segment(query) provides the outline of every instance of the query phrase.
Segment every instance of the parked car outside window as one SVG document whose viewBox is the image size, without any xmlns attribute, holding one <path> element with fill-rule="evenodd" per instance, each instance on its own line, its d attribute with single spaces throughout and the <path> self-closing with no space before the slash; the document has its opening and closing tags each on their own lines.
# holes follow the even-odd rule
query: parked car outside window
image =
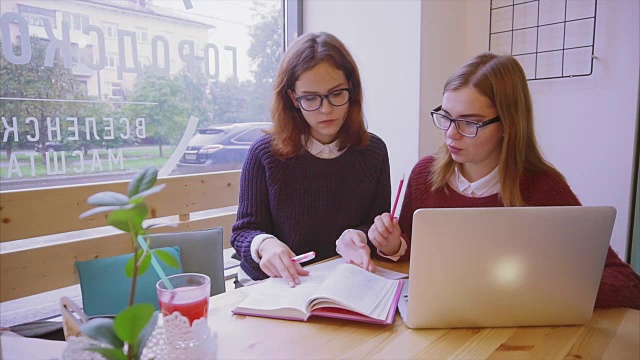
<svg viewBox="0 0 640 360">
<path fill-rule="evenodd" d="M 64 145 L 63 143 L 53 142 L 45 142 L 45 149 L 47 152 L 52 151 L 60 151 L 64 150 Z M 35 151 L 40 152 L 41 147 L 41 143 L 36 143 L 34 149 Z"/>
<path fill-rule="evenodd" d="M 233 170 L 241 169 L 250 147 L 253 142 L 265 134 L 265 130 L 269 129 L 273 124 L 269 122 L 250 122 L 248 123 L 220 124 L 198 129 L 178 163 L 174 174 L 183 174 Z"/>
</svg>

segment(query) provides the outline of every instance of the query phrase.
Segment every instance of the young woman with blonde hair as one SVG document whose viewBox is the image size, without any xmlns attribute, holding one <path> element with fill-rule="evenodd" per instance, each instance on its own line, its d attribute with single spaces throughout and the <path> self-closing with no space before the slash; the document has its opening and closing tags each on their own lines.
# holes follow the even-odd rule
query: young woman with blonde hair
<svg viewBox="0 0 640 360">
<path fill-rule="evenodd" d="M 272 109 L 273 128 L 270 133 L 257 140 L 250 149 L 242 170 L 237 221 L 232 228 L 231 243 L 242 260 L 238 280 L 242 284 L 268 277 L 283 277 L 292 287 L 300 283 L 300 276 L 308 274 L 299 264 L 291 261 L 291 257 L 315 250 L 316 262 L 336 255 L 336 239 L 358 245 L 352 253 L 352 262 L 371 270 L 375 267 L 370 261 L 366 232 L 371 226 L 376 215 L 389 211 L 391 194 L 388 153 L 384 141 L 366 130 L 362 106 L 362 87 L 358 69 L 351 55 L 340 40 L 328 33 L 310 33 L 302 36 L 295 41 L 282 57 L 274 84 L 274 101 Z"/>
<path fill-rule="evenodd" d="M 399 220 L 386 213 L 377 216 L 368 233 L 370 241 L 384 254 L 409 259 L 413 212 L 420 208 L 448 208 L 522 206 L 577 206 L 581 205 L 564 178 L 542 155 L 537 144 L 534 131 L 532 102 L 524 72 L 514 57 L 486 53 L 476 56 L 456 71 L 445 84 L 442 104 L 431 112 L 434 125 L 442 130 L 445 141 L 435 155 L 425 157 L 415 165 L 409 179 Z M 609 248 L 600 288 L 596 302 L 596 307 L 625 307 L 640 308 L 640 277 Z M 354 245 L 344 241 L 345 247 Z"/>
</svg>

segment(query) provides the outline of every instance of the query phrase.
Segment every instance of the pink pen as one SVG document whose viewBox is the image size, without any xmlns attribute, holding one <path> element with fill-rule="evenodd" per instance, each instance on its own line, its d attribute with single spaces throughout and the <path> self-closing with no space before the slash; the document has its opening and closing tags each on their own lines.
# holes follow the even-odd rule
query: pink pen
<svg viewBox="0 0 640 360">
<path fill-rule="evenodd" d="M 305 262 L 310 260 L 314 259 L 316 254 L 314 253 L 316 252 L 312 251 L 307 253 L 296 256 L 292 258 L 291 259 L 292 262 L 299 263 Z"/>
<path fill-rule="evenodd" d="M 398 189 L 394 203 L 391 214 L 392 218 L 395 217 L 396 209 L 400 195 L 402 191 L 404 180 L 405 177 L 403 173 L 403 178 L 401 179 L 399 184 Z"/>
</svg>

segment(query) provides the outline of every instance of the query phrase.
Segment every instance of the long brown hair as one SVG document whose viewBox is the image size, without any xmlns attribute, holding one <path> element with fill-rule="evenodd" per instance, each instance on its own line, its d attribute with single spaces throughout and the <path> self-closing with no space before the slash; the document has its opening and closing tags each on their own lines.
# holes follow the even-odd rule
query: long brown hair
<svg viewBox="0 0 640 360">
<path fill-rule="evenodd" d="M 345 122 L 339 131 L 338 136 L 340 151 L 350 145 L 361 147 L 366 145 L 369 140 L 369 135 L 366 129 L 362 107 L 362 88 L 359 72 L 356 64 L 351 55 L 343 43 L 333 35 L 325 32 L 305 34 L 298 38 L 285 53 L 280 62 L 274 85 L 274 100 L 271 112 L 274 125 L 271 132 L 273 136 L 272 148 L 277 157 L 284 159 L 290 158 L 298 154 L 302 147 L 301 139 L 310 137 L 310 127 L 304 118 L 299 108 L 295 106 L 288 94 L 288 90 L 294 90 L 296 82 L 301 74 L 322 63 L 327 63 L 344 73 L 351 89 L 351 96 Z"/>
<path fill-rule="evenodd" d="M 499 163 L 500 190 L 499 195 L 505 206 L 526 206 L 520 191 L 520 181 L 524 172 L 551 172 L 564 181 L 564 177 L 543 157 L 538 147 L 533 124 L 533 107 L 525 73 L 516 59 L 512 56 L 483 53 L 473 58 L 461 67 L 449 78 L 444 87 L 443 93 L 471 86 L 488 98 L 494 105 L 504 127 L 504 136 Z M 443 144 L 435 155 L 435 161 L 431 179 L 432 191 L 445 186 L 456 165 L 447 147 Z"/>
</svg>

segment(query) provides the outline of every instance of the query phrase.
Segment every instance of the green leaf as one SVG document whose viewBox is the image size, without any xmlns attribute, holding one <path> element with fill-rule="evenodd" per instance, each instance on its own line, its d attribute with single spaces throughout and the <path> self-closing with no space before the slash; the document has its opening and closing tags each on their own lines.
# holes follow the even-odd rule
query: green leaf
<svg viewBox="0 0 640 360">
<path fill-rule="evenodd" d="M 120 339 L 137 349 L 139 336 L 149 321 L 152 317 L 155 310 L 153 305 L 144 303 L 139 304 L 135 304 L 125 309 L 118 314 L 115 319 L 114 324 L 115 331 Z"/>
<path fill-rule="evenodd" d="M 176 269 L 179 269 L 180 267 L 179 261 L 170 253 L 168 251 L 160 249 L 154 249 L 152 251 L 154 255 L 169 266 Z"/>
<path fill-rule="evenodd" d="M 143 260 L 139 266 L 137 275 L 140 275 L 147 271 L 151 263 L 151 255 L 147 252 L 144 256 Z M 125 267 L 125 273 L 127 277 L 132 278 L 133 274 L 134 261 L 134 257 L 132 256 L 127 263 Z M 143 253 L 142 248 L 136 252 L 135 262 L 139 260 Z"/>
<path fill-rule="evenodd" d="M 134 257 L 133 255 L 127 262 L 125 266 L 125 274 L 128 278 L 132 278 L 133 274 L 133 273 L 134 264 L 138 256 Z"/>
<path fill-rule="evenodd" d="M 133 198 L 136 195 L 142 192 L 151 188 L 155 183 L 157 179 L 158 171 L 154 166 L 148 166 L 136 174 L 129 184 L 128 190 L 128 194 L 129 198 Z"/>
<path fill-rule="evenodd" d="M 122 349 L 101 348 L 97 347 L 92 347 L 85 349 L 87 350 L 101 354 L 104 357 L 108 360 L 127 360 L 127 358 Z"/>
<path fill-rule="evenodd" d="M 148 196 L 159 192 L 166 187 L 166 184 L 162 184 L 155 186 L 152 188 L 139 193 L 128 200 L 132 203 L 135 203 L 141 201 L 146 197 Z"/>
<path fill-rule="evenodd" d="M 143 230 L 142 225 L 143 220 L 145 219 L 148 213 L 148 207 L 143 203 L 136 203 L 138 204 L 129 205 L 113 211 L 107 216 L 107 223 L 123 231 L 138 234 Z"/>
<path fill-rule="evenodd" d="M 100 213 L 119 209 L 122 207 L 120 206 L 100 206 L 86 211 L 80 215 L 80 219 L 83 219 L 94 215 Z"/>
<path fill-rule="evenodd" d="M 140 357 L 142 354 L 142 348 L 143 350 L 150 336 L 151 336 L 156 326 L 159 312 L 155 310 L 151 318 L 140 334 L 138 340 L 138 352 L 137 357 Z"/>
<path fill-rule="evenodd" d="M 103 192 L 92 195 L 87 199 L 87 203 L 91 205 L 102 206 L 123 206 L 129 204 L 129 198 L 125 195 L 119 193 L 107 191 L 108 192 Z"/>
<path fill-rule="evenodd" d="M 145 273 L 148 269 L 151 263 L 151 255 L 148 251 L 145 255 L 144 253 L 144 257 L 142 261 L 139 266 L 138 273 L 138 275 L 141 275 Z"/>
<path fill-rule="evenodd" d="M 98 318 L 92 318 L 80 327 L 80 331 L 85 335 L 102 343 L 108 344 L 115 348 L 121 349 L 124 344 L 117 336 L 114 329 L 114 319 L 100 317 Z"/>
</svg>

